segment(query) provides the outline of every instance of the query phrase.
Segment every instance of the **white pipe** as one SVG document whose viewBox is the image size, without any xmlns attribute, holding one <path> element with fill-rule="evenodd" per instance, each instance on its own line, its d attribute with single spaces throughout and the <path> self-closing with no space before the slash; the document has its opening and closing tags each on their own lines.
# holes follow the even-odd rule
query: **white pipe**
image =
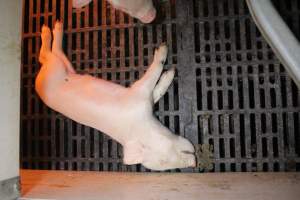
<svg viewBox="0 0 300 200">
<path fill-rule="evenodd" d="M 288 73 L 295 82 L 300 89 L 300 47 L 299 42 L 293 34 L 289 28 L 283 20 L 275 8 L 270 0 L 246 0 L 251 14 L 256 24 L 260 30 L 262 34 L 269 44 L 285 68 Z"/>
</svg>

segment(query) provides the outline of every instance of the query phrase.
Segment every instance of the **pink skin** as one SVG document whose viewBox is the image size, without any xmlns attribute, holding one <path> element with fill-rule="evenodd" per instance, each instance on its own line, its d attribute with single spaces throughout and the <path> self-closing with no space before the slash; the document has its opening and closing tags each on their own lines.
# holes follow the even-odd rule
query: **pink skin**
<svg viewBox="0 0 300 200">
<path fill-rule="evenodd" d="M 77 74 L 68 60 L 62 50 L 62 38 L 63 32 L 61 23 L 57 22 L 53 31 L 53 42 L 51 50 L 51 33 L 49 27 L 43 26 L 42 30 L 42 44 L 39 61 L 43 64 L 37 76 L 35 87 L 38 94 L 45 104 L 79 123 L 95 128 L 107 134 L 124 146 L 124 164 L 133 164 L 142 163 L 145 167 L 156 170 L 162 170 L 176 168 L 182 168 L 195 166 L 194 146 L 183 137 L 174 135 L 170 130 L 166 128 L 154 117 L 152 108 L 155 100 L 156 101 L 164 94 L 171 83 L 174 76 L 174 69 L 170 69 L 161 76 L 163 65 L 166 59 L 167 53 L 167 47 L 163 44 L 155 53 L 153 62 L 144 76 L 129 88 L 87 75 L 81 75 Z"/>
<path fill-rule="evenodd" d="M 156 15 L 156 9 L 154 8 L 152 0 L 108 0 L 115 8 L 124 12 L 135 18 L 139 19 L 141 22 L 145 23 L 149 23 L 153 21 L 155 19 Z M 73 7 L 76 8 L 80 8 L 84 6 L 85 6 L 91 2 L 91 0 L 73 0 Z"/>
<path fill-rule="evenodd" d="M 75 8 L 81 8 L 85 6 L 91 2 L 93 0 L 73 0 L 72 2 L 72 6 Z"/>
<path fill-rule="evenodd" d="M 156 9 L 154 8 L 152 0 L 108 0 L 115 8 L 124 12 L 135 18 L 139 19 L 141 22 L 146 23 L 150 23 L 155 19 L 156 15 Z"/>
</svg>

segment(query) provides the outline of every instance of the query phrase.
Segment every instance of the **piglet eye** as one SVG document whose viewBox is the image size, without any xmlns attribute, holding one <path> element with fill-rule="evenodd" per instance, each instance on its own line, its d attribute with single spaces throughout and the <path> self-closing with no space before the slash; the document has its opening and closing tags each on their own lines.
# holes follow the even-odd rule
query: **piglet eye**
<svg viewBox="0 0 300 200">
<path fill-rule="evenodd" d="M 187 154 L 192 154 L 193 155 L 195 153 L 188 151 L 181 151 L 182 153 Z"/>
</svg>

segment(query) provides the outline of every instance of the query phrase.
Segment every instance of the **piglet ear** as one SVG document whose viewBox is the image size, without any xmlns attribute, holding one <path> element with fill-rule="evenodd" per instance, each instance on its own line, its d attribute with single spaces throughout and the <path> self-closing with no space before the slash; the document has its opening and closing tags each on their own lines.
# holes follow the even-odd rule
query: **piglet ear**
<svg viewBox="0 0 300 200">
<path fill-rule="evenodd" d="M 144 149 L 141 143 L 137 141 L 130 141 L 125 144 L 123 149 L 124 153 L 124 157 L 123 160 L 124 164 L 131 165 L 135 164 L 142 163 L 143 159 L 143 155 Z"/>
</svg>

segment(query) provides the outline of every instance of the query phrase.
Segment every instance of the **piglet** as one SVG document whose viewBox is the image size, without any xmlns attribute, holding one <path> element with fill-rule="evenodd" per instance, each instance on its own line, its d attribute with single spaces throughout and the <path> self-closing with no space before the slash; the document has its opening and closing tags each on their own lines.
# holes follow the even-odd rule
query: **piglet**
<svg viewBox="0 0 300 200">
<path fill-rule="evenodd" d="M 161 124 L 153 115 L 153 105 L 163 96 L 174 77 L 175 69 L 173 68 L 165 72 L 161 75 L 167 55 L 167 48 L 165 44 L 156 49 L 153 62 L 142 78 L 134 83 L 131 87 L 127 88 L 114 83 L 87 75 L 81 75 L 76 73 L 71 64 L 63 52 L 62 47 L 63 27 L 62 23 L 56 22 L 53 32 L 53 40 L 51 49 L 51 33 L 49 28 L 45 26 L 42 27 L 42 45 L 40 51 L 39 60 L 42 65 L 35 82 L 35 87 L 36 91 L 44 103 L 50 107 L 77 122 L 97 129 L 105 133 L 123 145 L 124 153 L 123 162 L 128 165 L 141 163 L 147 168 L 155 170 L 163 170 L 177 168 L 194 167 L 195 163 L 194 147 L 188 140 L 180 136 L 175 135 L 168 129 Z"/>
<path fill-rule="evenodd" d="M 108 0 L 115 8 L 129 14 L 129 15 L 138 19 L 144 23 L 149 23 L 153 21 L 155 19 L 156 15 L 156 9 L 154 8 L 152 0 Z M 90 3 L 92 1 L 90 0 L 73 0 L 72 3 L 74 8 L 80 8 Z M 101 3 L 101 2 L 102 1 L 98 2 Z"/>
</svg>

